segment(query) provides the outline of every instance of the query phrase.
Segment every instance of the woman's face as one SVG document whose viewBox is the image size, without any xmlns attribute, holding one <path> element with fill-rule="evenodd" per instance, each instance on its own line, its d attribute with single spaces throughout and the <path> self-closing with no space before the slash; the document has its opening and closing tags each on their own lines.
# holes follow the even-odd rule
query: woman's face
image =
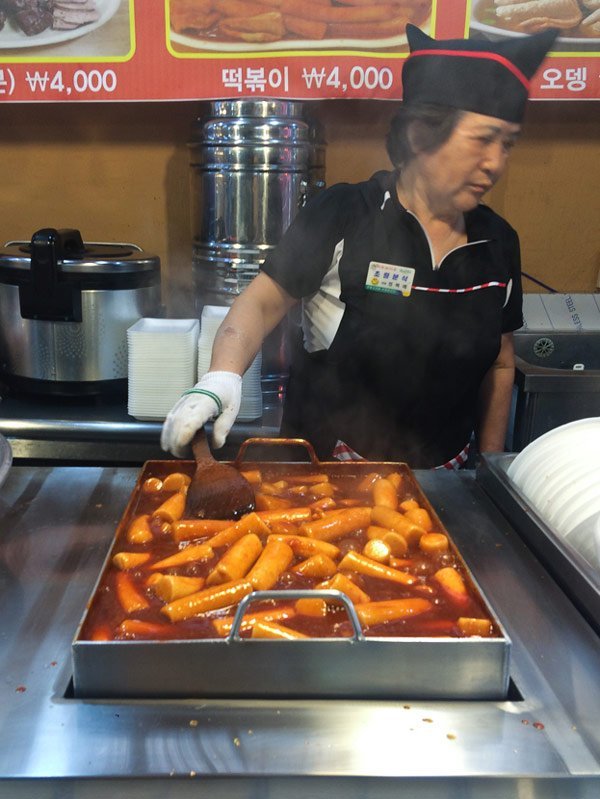
<svg viewBox="0 0 600 799">
<path fill-rule="evenodd" d="M 505 168 L 509 154 L 517 139 L 522 126 L 507 121 L 470 112 L 463 112 L 448 140 L 434 151 L 420 151 L 415 155 L 416 164 L 423 186 L 433 207 L 440 210 L 465 212 L 475 207 L 501 176 Z"/>
</svg>

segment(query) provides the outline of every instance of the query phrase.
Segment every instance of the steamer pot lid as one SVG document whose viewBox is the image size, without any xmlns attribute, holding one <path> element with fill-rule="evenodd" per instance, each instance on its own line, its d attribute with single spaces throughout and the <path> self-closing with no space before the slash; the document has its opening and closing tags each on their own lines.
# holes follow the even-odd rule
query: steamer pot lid
<svg viewBox="0 0 600 799">
<path fill-rule="evenodd" d="M 313 141 L 313 134 L 307 122 L 301 120 L 272 118 L 268 119 L 256 119 L 240 117 L 234 119 L 228 119 L 218 118 L 200 121 L 192 127 L 192 143 L 202 143 L 211 145 L 228 144 L 281 145 L 285 146 L 296 145 L 305 146 Z"/>
<path fill-rule="evenodd" d="M 135 244 L 119 242 L 84 242 L 79 231 L 47 228 L 34 233 L 30 241 L 13 240 L 6 242 L 0 252 L 0 271 L 7 269 L 25 273 L 30 271 L 35 258 L 34 249 L 42 240 L 42 247 L 51 246 L 48 242 L 55 242 L 52 253 L 56 271 L 66 278 L 71 275 L 75 278 L 93 277 L 100 280 L 104 277 L 111 280 L 120 275 L 129 275 L 160 271 L 160 260 L 158 256 L 145 252 Z"/>
<path fill-rule="evenodd" d="M 303 118 L 305 105 L 303 102 L 286 100 L 274 99 L 242 98 L 244 99 L 215 100 L 210 103 L 210 115 L 217 117 L 235 118 L 248 116 L 261 118 L 272 117 L 288 117 Z"/>
<path fill-rule="evenodd" d="M 319 123 L 305 114 L 304 103 L 291 101 L 242 99 L 244 100 L 224 100 L 211 102 L 209 116 L 196 118 L 192 126 L 192 135 L 190 145 L 201 144 L 208 146 L 239 145 L 270 146 L 315 146 L 324 143 L 324 131 Z"/>
</svg>

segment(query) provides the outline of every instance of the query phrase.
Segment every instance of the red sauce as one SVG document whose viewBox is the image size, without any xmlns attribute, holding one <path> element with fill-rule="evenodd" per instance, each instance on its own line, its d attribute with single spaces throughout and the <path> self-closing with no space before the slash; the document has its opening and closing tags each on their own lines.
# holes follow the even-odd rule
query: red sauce
<svg viewBox="0 0 600 799">
<path fill-rule="evenodd" d="M 79 640 L 107 640 L 123 638 L 202 639 L 219 637 L 212 621 L 235 614 L 235 606 L 207 612 L 183 621 L 171 622 L 161 610 L 166 605 L 147 584 L 152 564 L 178 552 L 187 544 L 210 543 L 209 536 L 183 543 L 174 542 L 169 525 L 158 519 L 151 519 L 152 540 L 142 544 L 132 544 L 127 539 L 127 531 L 132 520 L 142 514 L 150 514 L 175 492 L 156 489 L 155 483 L 152 491 L 137 490 L 117 533 L 109 561 L 89 608 Z M 489 636 L 500 636 L 481 598 L 465 573 L 461 560 L 451 541 L 449 551 L 439 554 L 425 554 L 414 541 L 403 559 L 410 565 L 398 569 L 416 578 L 413 585 L 400 585 L 389 580 L 350 571 L 343 571 L 373 602 L 425 596 L 431 603 L 431 609 L 416 616 L 363 627 L 365 636 L 384 637 L 465 637 L 465 631 L 457 624 L 460 617 L 489 621 Z M 298 613 L 280 622 L 287 628 L 312 637 L 337 637 L 353 635 L 353 628 L 345 610 L 339 606 L 328 605 L 326 616 L 318 617 Z M 124 611 L 118 599 L 115 580 L 120 571 L 112 562 L 112 556 L 123 551 L 150 554 L 149 560 L 127 572 L 135 588 L 146 599 L 147 607 L 129 614 Z M 432 577 L 437 570 L 452 566 L 463 576 L 468 594 L 467 600 L 457 604 Z M 357 490 L 363 476 L 339 477 L 333 475 L 329 480 L 335 488 L 335 501 L 359 500 L 362 505 L 371 505 L 371 493 Z M 159 570 L 164 574 L 206 578 L 225 553 L 227 548 L 215 548 L 212 559 Z M 272 590 L 293 589 L 313 589 L 324 578 L 310 578 L 294 572 L 291 568 L 307 558 L 296 555 L 287 570 L 282 573 Z M 350 550 L 361 552 L 367 541 L 366 530 L 362 529 L 332 542 L 341 551 L 337 562 Z M 160 635 L 123 635 L 119 628 L 124 619 L 134 619 L 160 626 Z M 279 492 L 279 499 L 293 499 L 295 507 L 305 506 L 314 501 L 309 484 L 305 494 L 298 494 L 296 484 Z M 285 599 L 280 602 L 253 602 L 249 614 L 275 607 L 293 608 L 295 600 Z M 282 479 L 281 466 L 277 474 L 262 473 L 263 483 Z M 415 496 L 414 491 L 406 495 L 400 488 L 400 501 Z M 434 517 L 434 532 L 446 532 Z M 416 497 L 422 507 L 426 501 L 422 495 Z M 300 532 L 300 522 L 293 525 Z"/>
</svg>

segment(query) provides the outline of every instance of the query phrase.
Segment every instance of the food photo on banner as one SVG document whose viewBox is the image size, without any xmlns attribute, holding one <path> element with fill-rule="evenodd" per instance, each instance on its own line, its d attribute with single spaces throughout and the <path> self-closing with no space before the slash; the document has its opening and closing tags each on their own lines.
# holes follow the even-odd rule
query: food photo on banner
<svg viewBox="0 0 600 799">
<path fill-rule="evenodd" d="M 553 50 L 540 74 L 538 83 L 531 95 L 539 99 L 593 99 L 598 97 L 598 73 L 596 57 L 600 56 L 600 0 L 471 0 L 468 22 L 469 37 L 475 39 L 486 39 L 497 42 L 516 40 L 525 36 L 553 28 L 559 31 Z"/>
<path fill-rule="evenodd" d="M 77 57 L 83 61 L 95 58 L 112 58 L 119 60 L 129 57 L 133 51 L 133 0 L 0 0 L 0 60 L 45 61 L 70 60 Z"/>
<path fill-rule="evenodd" d="M 168 0 L 169 43 L 174 52 L 217 51 L 225 53 L 321 50 L 335 51 L 347 49 L 397 51 L 407 51 L 406 24 L 411 22 L 430 34 L 432 26 L 432 0 L 316 0 L 184 0 Z"/>
<path fill-rule="evenodd" d="M 600 52 L 600 0 L 471 0 L 470 35 L 474 37 L 487 38 L 493 40 L 509 39 L 534 33 L 551 28 L 557 28 L 561 32 L 553 48 L 558 51 L 566 50 L 588 52 L 596 50 Z"/>
</svg>

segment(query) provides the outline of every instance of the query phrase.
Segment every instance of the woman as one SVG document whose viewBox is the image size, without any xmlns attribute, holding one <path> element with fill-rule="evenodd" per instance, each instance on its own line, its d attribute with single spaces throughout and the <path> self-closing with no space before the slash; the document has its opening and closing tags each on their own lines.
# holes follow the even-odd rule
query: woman
<svg viewBox="0 0 600 799">
<path fill-rule="evenodd" d="M 216 336 L 210 372 L 173 407 L 164 424 L 161 446 L 182 457 L 195 431 L 214 417 L 214 446 L 222 446 L 240 407 L 241 377 L 268 333 L 297 302 L 302 302 L 303 343 L 292 360 L 282 433 L 310 439 L 320 457 L 364 457 L 375 460 L 401 460 L 416 468 L 462 465 L 474 430 L 480 451 L 503 450 L 514 375 L 513 331 L 522 325 L 519 247 L 517 235 L 503 219 L 479 202 L 504 172 L 509 154 L 518 136 L 530 80 L 554 39 L 556 30 L 503 43 L 455 40 L 438 42 L 410 25 L 407 30 L 411 52 L 403 71 L 404 101 L 388 135 L 387 148 L 395 171 L 381 172 L 359 185 L 339 184 L 321 193 L 300 212 L 249 288 L 236 300 Z"/>
</svg>

